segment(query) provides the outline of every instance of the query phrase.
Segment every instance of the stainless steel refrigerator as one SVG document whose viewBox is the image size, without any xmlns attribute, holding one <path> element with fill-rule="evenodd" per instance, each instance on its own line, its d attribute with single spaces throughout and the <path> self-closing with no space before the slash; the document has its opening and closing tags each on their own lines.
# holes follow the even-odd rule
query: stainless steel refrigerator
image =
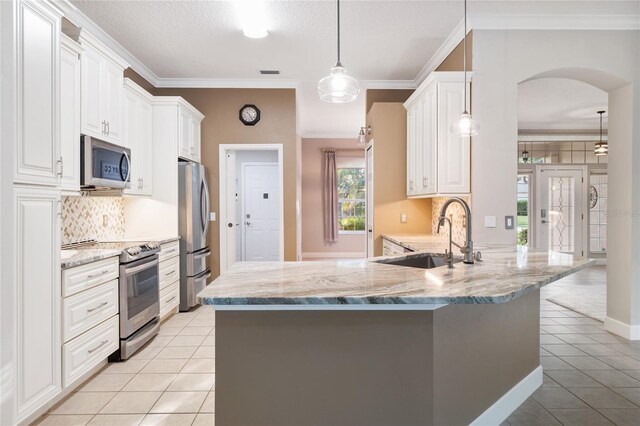
<svg viewBox="0 0 640 426">
<path fill-rule="evenodd" d="M 204 166 L 195 162 L 179 161 L 179 223 L 180 245 L 180 311 L 187 311 L 197 304 L 196 296 L 207 284 L 207 280 L 211 275 L 211 270 L 207 266 L 207 258 L 211 252 L 208 246 L 208 238 L 210 203 L 209 195 Z"/>
</svg>

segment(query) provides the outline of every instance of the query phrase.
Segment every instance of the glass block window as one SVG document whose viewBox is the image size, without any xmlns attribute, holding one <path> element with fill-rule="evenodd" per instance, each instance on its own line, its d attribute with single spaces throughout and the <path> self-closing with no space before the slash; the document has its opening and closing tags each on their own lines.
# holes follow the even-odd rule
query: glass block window
<svg viewBox="0 0 640 426">
<path fill-rule="evenodd" d="M 590 253 L 606 253 L 607 241 L 607 180 L 608 176 L 605 174 L 590 174 L 589 200 L 590 230 L 589 228 L 590 244 Z"/>
</svg>

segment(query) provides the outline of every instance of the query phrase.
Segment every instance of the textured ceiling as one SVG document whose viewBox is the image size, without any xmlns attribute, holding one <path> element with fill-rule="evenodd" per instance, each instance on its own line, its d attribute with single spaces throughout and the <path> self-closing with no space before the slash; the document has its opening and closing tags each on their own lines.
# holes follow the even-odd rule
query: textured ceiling
<svg viewBox="0 0 640 426">
<path fill-rule="evenodd" d="M 554 130 L 581 129 L 599 129 L 599 118 L 597 110 L 608 110 L 608 97 L 607 93 L 588 84 L 574 80 L 558 78 L 542 78 L 521 83 L 518 88 L 518 107 L 519 129 Z M 607 113 L 602 117 L 606 127 Z"/>
<path fill-rule="evenodd" d="M 300 82 L 299 105 L 299 132 L 304 136 L 355 136 L 365 119 L 363 94 L 354 103 L 343 105 L 324 104 L 317 98 L 316 84 L 335 62 L 335 1 L 265 1 L 269 36 L 263 39 L 248 39 L 243 36 L 234 1 L 201 1 L 189 0 L 157 1 L 71 0 L 74 5 L 109 34 L 160 78 L 175 78 L 293 80 Z M 360 80 L 413 80 L 460 21 L 463 13 L 461 0 L 380 0 L 374 1 L 342 0 L 342 61 L 350 74 Z M 634 13 L 640 8 L 640 1 L 549 1 L 539 0 L 527 1 L 511 0 L 493 1 L 469 0 L 470 18 L 501 15 L 507 20 L 514 14 L 545 15 L 600 15 Z M 282 73 L 278 76 L 259 76 L 259 69 L 277 69 Z"/>
</svg>

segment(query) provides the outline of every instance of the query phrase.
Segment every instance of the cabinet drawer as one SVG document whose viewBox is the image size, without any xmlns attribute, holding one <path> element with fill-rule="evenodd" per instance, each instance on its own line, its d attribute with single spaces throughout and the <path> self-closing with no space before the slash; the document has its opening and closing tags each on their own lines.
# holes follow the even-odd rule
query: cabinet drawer
<svg viewBox="0 0 640 426">
<path fill-rule="evenodd" d="M 96 325 L 118 313 L 118 279 L 70 297 L 64 300 L 63 305 L 63 338 L 65 342 L 81 334 Z"/>
<path fill-rule="evenodd" d="M 67 297 L 82 291 L 119 278 L 119 259 L 116 257 L 111 258 L 63 270 L 62 273 L 62 281 L 63 297 Z"/>
<path fill-rule="evenodd" d="M 97 365 L 117 349 L 119 344 L 119 317 L 116 315 L 101 324 L 63 345 L 63 376 L 64 388 L 70 385 L 85 373 Z"/>
<path fill-rule="evenodd" d="M 178 306 L 179 302 L 179 282 L 175 282 L 160 291 L 160 298 L 159 302 L 160 316 L 162 316 L 168 311 Z"/>
<path fill-rule="evenodd" d="M 180 252 L 179 241 L 171 241 L 173 242 L 166 243 L 161 245 L 161 251 L 159 254 L 159 261 L 161 262 L 168 259 L 179 256 Z"/>
<path fill-rule="evenodd" d="M 161 290 L 174 282 L 179 280 L 180 276 L 179 261 L 179 257 L 174 257 L 160 262 L 159 267 L 159 286 Z"/>
<path fill-rule="evenodd" d="M 385 239 L 383 239 L 383 256 L 386 256 L 402 254 L 409 250 L 407 250 L 403 247 L 395 243 Z"/>
</svg>

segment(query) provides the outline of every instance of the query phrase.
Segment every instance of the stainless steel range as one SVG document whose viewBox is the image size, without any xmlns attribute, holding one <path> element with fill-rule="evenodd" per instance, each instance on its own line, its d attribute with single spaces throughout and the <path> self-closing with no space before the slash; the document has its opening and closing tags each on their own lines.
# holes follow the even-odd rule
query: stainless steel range
<svg viewBox="0 0 640 426">
<path fill-rule="evenodd" d="M 159 267 L 158 254 L 160 250 L 160 243 L 147 241 L 139 242 L 128 241 L 114 242 L 104 242 L 88 241 L 79 246 L 74 244 L 72 248 L 109 249 L 120 250 L 119 295 L 120 350 L 108 358 L 111 362 L 127 359 L 136 351 L 157 334 L 160 327 L 159 314 Z"/>
</svg>

